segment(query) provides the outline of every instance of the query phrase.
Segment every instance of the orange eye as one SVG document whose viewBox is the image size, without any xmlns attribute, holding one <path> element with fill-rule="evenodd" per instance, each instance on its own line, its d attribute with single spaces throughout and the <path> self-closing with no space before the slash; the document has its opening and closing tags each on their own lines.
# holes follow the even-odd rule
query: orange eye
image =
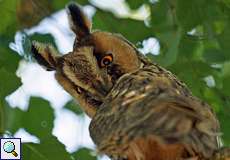
<svg viewBox="0 0 230 160">
<path fill-rule="evenodd" d="M 109 55 L 105 55 L 101 60 L 101 67 L 104 67 L 110 64 L 113 60 L 112 54 L 107 54 Z"/>
</svg>

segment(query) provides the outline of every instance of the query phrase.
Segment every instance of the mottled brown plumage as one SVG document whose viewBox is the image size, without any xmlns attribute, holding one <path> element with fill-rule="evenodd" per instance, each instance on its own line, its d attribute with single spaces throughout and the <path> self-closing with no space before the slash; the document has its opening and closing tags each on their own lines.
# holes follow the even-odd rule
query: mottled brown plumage
<svg viewBox="0 0 230 160">
<path fill-rule="evenodd" d="M 67 91 L 76 99 L 83 109 L 92 119 L 90 126 L 90 134 L 97 147 L 99 153 L 106 154 L 114 159 L 141 160 L 172 160 L 189 159 L 194 160 L 213 159 L 222 157 L 226 158 L 229 151 L 220 148 L 220 132 L 219 123 L 215 115 L 208 104 L 193 96 L 184 83 L 180 81 L 170 72 L 156 64 L 152 63 L 146 58 L 129 42 L 119 35 L 100 31 L 91 32 L 91 23 L 83 13 L 78 5 L 72 4 L 67 5 L 67 11 L 69 16 L 71 29 L 75 32 L 76 36 L 73 51 L 62 56 L 55 51 L 51 46 L 42 44 L 37 42 L 33 42 L 32 49 L 32 53 L 37 61 L 48 70 L 55 70 L 55 77 L 65 90 Z"/>
<path fill-rule="evenodd" d="M 147 154 L 136 156 L 136 159 L 150 159 L 145 156 L 149 154 L 155 159 L 161 160 L 170 159 L 176 159 L 176 157 L 186 158 L 191 157 L 201 157 L 210 158 L 214 151 L 218 150 L 218 144 L 217 137 L 219 134 L 219 124 L 214 114 L 207 104 L 192 96 L 184 84 L 179 81 L 168 71 L 154 64 L 144 66 L 137 71 L 123 75 L 115 85 L 98 110 L 91 123 L 90 128 L 91 136 L 99 147 L 98 149 L 102 152 L 112 156 L 119 157 L 121 152 L 125 158 L 131 159 L 129 153 L 138 154 L 145 145 L 144 151 L 149 150 Z M 151 154 L 155 150 L 160 153 L 163 152 L 161 157 L 157 154 Z M 170 145 L 171 150 L 170 157 L 167 149 Z M 130 147 L 135 143 L 137 147 L 135 148 Z M 143 139 L 148 139 L 147 143 Z"/>
</svg>

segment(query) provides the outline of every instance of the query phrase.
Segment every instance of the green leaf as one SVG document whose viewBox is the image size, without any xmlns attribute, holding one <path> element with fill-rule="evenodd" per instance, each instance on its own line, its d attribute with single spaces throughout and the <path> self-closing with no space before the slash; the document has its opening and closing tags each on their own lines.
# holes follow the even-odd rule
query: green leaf
<svg viewBox="0 0 230 160">
<path fill-rule="evenodd" d="M 218 4 L 215 0 L 197 0 L 189 1 L 177 0 L 176 7 L 176 13 L 179 24 L 186 30 L 184 31 L 189 31 L 194 28 L 198 25 L 203 25 L 209 23 L 211 23 L 217 20 L 222 19 L 223 16 Z M 208 6 L 207 4 L 208 2 Z"/>
<path fill-rule="evenodd" d="M 134 43 L 134 44 L 144 39 L 153 35 L 152 31 L 148 28 L 145 26 L 144 21 L 129 19 L 131 18 L 120 18 L 120 19 L 116 17 L 111 13 L 107 12 L 97 9 L 96 13 L 93 18 L 93 27 L 104 31 L 108 31 L 113 33 L 117 33 L 121 34 L 130 41 Z"/>
<path fill-rule="evenodd" d="M 92 154 L 93 150 L 86 148 L 81 148 L 76 152 L 72 153 L 72 157 L 76 160 L 97 160 L 97 157 L 96 156 Z"/>
<path fill-rule="evenodd" d="M 229 46 L 230 38 L 230 31 L 229 26 L 230 28 L 230 22 L 225 28 L 225 29 L 218 37 L 219 44 L 221 48 L 223 53 L 224 53 L 225 58 L 229 60 L 230 58 L 230 51 L 229 53 L 230 49 L 230 44 Z"/>
<path fill-rule="evenodd" d="M 179 59 L 183 58 L 188 59 L 196 59 L 196 55 L 201 43 L 201 42 L 196 39 L 193 39 L 195 38 L 186 34 L 183 34 L 183 35 L 180 41 L 179 46 L 179 55 L 177 55 L 181 58 Z"/>
<path fill-rule="evenodd" d="M 14 32 L 9 32 L 11 33 L 5 32 L 4 34 L 0 34 L 0 64 L 0 68 L 3 67 L 9 71 L 13 73 L 15 73 L 16 69 L 17 69 L 19 60 L 20 60 L 20 56 L 14 51 L 9 48 L 9 45 L 11 41 L 13 41 L 14 36 Z"/>
<path fill-rule="evenodd" d="M 181 37 L 181 31 L 179 30 L 174 30 L 176 31 L 171 31 L 159 34 L 158 34 L 157 38 L 158 37 L 160 41 L 160 44 L 161 48 L 160 55 L 156 56 L 156 62 L 157 62 L 161 65 L 166 67 L 171 65 L 176 61 Z"/>
<path fill-rule="evenodd" d="M 1 17 L 0 26 L 0 35 L 5 32 L 9 32 L 9 28 L 14 28 L 15 31 L 16 29 L 17 24 L 16 21 L 16 7 L 18 0 L 1 0 L 0 3 L 0 14 L 2 18 Z"/>
<path fill-rule="evenodd" d="M 223 78 L 223 87 L 222 91 L 224 94 L 230 98 L 230 75 L 228 76 Z"/>
<path fill-rule="evenodd" d="M 18 66 L 18 62 L 20 59 L 20 58 L 17 54 L 10 50 L 8 46 L 9 46 L 10 38 L 11 40 L 13 34 L 11 33 L 3 33 L 5 34 L 0 33 L 0 55 L 1 53 L 0 60 L 0 76 L 1 74 L 0 83 L 0 129 L 0 134 L 3 133 L 6 128 L 6 124 L 5 124 L 7 116 L 5 112 L 5 97 L 10 94 L 14 91 L 21 85 L 21 81 L 20 80 L 16 75 L 16 73 L 15 73 Z"/>
<path fill-rule="evenodd" d="M 33 134 L 41 138 L 47 137 L 48 135 L 52 133 L 54 117 L 54 112 L 52 108 L 50 106 L 48 102 L 39 98 L 34 98 L 34 97 L 30 99 L 29 109 L 28 110 L 23 118 L 23 126 L 28 132 Z"/>
<path fill-rule="evenodd" d="M 167 35 L 167 41 L 166 39 L 165 43 L 167 50 L 167 52 L 165 54 L 164 61 L 162 63 L 163 66 L 168 66 L 172 64 L 176 61 L 178 52 L 178 48 L 181 37 L 181 33 L 178 29 L 177 31 L 169 33 L 171 35 Z"/>
<path fill-rule="evenodd" d="M 52 5 L 55 10 L 63 9 L 64 8 L 67 3 L 68 5 L 69 0 L 65 0 L 57 1 L 51 0 L 53 1 Z"/>
<path fill-rule="evenodd" d="M 209 103 L 213 110 L 218 113 L 224 111 L 220 108 L 224 106 L 223 103 L 223 102 L 219 94 L 217 93 L 219 92 L 216 92 L 215 88 L 209 88 L 207 87 L 202 90 L 203 92 L 203 96 L 204 94 L 203 100 L 204 100 Z"/>
<path fill-rule="evenodd" d="M 200 3 L 196 1 L 198 0 L 193 1 L 189 1 L 177 0 L 176 10 L 177 16 L 177 18 L 181 26 L 182 26 L 188 31 L 192 29 L 198 25 L 202 23 L 202 19 L 203 19 L 202 15 L 201 4 L 198 4 Z M 202 1 L 204 0 L 200 0 Z"/>
<path fill-rule="evenodd" d="M 183 33 L 180 27 L 181 26 L 177 26 L 177 22 L 174 11 L 170 5 L 174 5 L 172 3 L 167 0 L 162 0 L 151 5 L 151 29 L 152 29 L 154 33 L 156 38 L 159 40 L 160 44 L 160 54 L 157 56 L 155 56 L 155 61 L 163 66 L 167 66 L 171 65 L 176 61 L 180 42 L 183 35 Z"/>
<path fill-rule="evenodd" d="M 176 22 L 177 23 L 175 15 L 175 12 L 172 7 L 170 7 L 171 4 L 172 3 L 167 0 L 162 0 L 150 5 L 151 13 L 151 27 L 155 34 L 160 34 L 166 32 L 172 31 L 173 29 L 174 31 L 177 26 Z"/>
<path fill-rule="evenodd" d="M 20 128 L 21 128 L 23 124 L 22 123 L 23 116 L 25 116 L 25 112 L 21 110 L 18 108 L 11 108 L 5 101 L 4 109 L 5 113 L 4 111 L 4 130 L 7 131 L 8 131 L 13 134 Z"/>
<path fill-rule="evenodd" d="M 230 1 L 228 0 L 222 0 L 220 1 L 224 2 L 225 5 L 229 8 L 230 8 Z"/>
<path fill-rule="evenodd" d="M 58 141 L 56 137 L 52 136 L 51 136 L 41 139 L 41 143 L 40 144 L 28 143 L 23 143 L 22 150 L 23 148 L 22 152 L 23 160 L 71 160 L 70 154 L 65 150 L 65 146 Z"/>
<path fill-rule="evenodd" d="M 230 129 L 230 125 L 229 121 L 230 117 L 230 110 L 228 109 L 229 110 L 225 109 L 222 109 L 222 112 L 220 112 L 217 114 L 220 121 L 221 130 L 223 134 L 224 146 L 230 146 L 230 135 L 229 137 Z"/>
<path fill-rule="evenodd" d="M 78 115 L 82 115 L 84 113 L 81 108 L 77 103 L 72 100 L 68 102 L 65 106 L 65 108 L 70 110 L 76 114 Z"/>
<path fill-rule="evenodd" d="M 133 9 L 138 9 L 141 5 L 145 4 L 143 3 L 147 1 L 145 0 L 126 0 L 126 1 L 132 10 Z"/>
<path fill-rule="evenodd" d="M 16 73 L 12 73 L 8 71 L 4 68 L 2 68 L 4 67 L 0 68 L 0 76 L 1 74 L 0 83 L 0 98 L 3 98 L 8 95 L 14 91 L 21 85 L 21 81 L 20 80 L 15 74 Z"/>
<path fill-rule="evenodd" d="M 226 77 L 230 76 L 230 61 L 228 61 L 224 63 L 222 69 L 223 67 L 222 72 L 224 77 Z"/>
<path fill-rule="evenodd" d="M 89 1 L 87 0 L 75 0 L 78 4 L 85 5 L 89 4 Z"/>
<path fill-rule="evenodd" d="M 170 70 L 178 76 L 181 80 L 185 82 L 194 95 L 200 97 L 200 98 L 204 98 L 204 88 L 206 88 L 207 87 L 205 81 L 204 82 L 203 78 L 209 75 L 212 75 L 212 68 L 207 64 L 201 61 L 192 61 L 189 59 L 183 59 L 183 61 L 178 61 L 169 67 Z"/>
<path fill-rule="evenodd" d="M 213 49 L 209 48 L 211 49 L 206 49 L 204 52 L 203 56 L 207 63 L 220 63 L 225 61 L 226 60 L 224 55 L 223 54 L 221 50 L 215 49 Z"/>
<path fill-rule="evenodd" d="M 52 0 L 53 2 L 52 1 L 52 6 L 54 9 L 55 10 L 63 9 L 69 2 L 72 2 L 69 0 L 64 0 L 58 1 Z M 74 1 L 77 3 L 81 5 L 88 5 L 89 4 L 88 0 L 71 0 Z"/>
</svg>

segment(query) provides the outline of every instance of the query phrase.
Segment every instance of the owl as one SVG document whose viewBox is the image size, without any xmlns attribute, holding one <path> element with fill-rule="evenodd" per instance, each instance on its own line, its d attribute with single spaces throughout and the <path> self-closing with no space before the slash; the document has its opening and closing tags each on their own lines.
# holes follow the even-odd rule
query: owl
<svg viewBox="0 0 230 160">
<path fill-rule="evenodd" d="M 88 116 L 92 119 L 89 127 L 90 135 L 97 147 L 99 153 L 108 155 L 111 159 L 118 160 L 177 160 L 188 159 L 192 160 L 215 159 L 227 157 L 224 149 L 220 149 L 220 127 L 217 117 L 208 104 L 194 96 L 192 94 L 183 82 L 180 81 L 174 74 L 160 66 L 150 61 L 130 42 L 120 35 L 102 31 L 91 31 L 92 24 L 78 5 L 74 3 L 69 3 L 66 8 L 68 16 L 70 27 L 76 36 L 72 51 L 66 54 L 62 55 L 50 45 L 45 44 L 33 41 L 31 49 L 33 56 L 41 66 L 42 66 L 48 71 L 55 71 L 55 78 L 64 89 L 74 97 Z"/>
</svg>

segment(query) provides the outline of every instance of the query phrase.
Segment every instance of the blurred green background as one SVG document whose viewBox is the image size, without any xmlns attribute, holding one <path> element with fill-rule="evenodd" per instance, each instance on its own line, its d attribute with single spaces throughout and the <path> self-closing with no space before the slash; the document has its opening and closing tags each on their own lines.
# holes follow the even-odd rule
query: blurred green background
<svg viewBox="0 0 230 160">
<path fill-rule="evenodd" d="M 144 40 L 153 37 L 157 39 L 160 47 L 159 53 L 155 54 L 151 53 L 145 53 L 151 60 L 160 64 L 178 76 L 181 80 L 185 82 L 195 95 L 206 101 L 212 106 L 220 121 L 223 134 L 223 141 L 226 146 L 230 146 L 230 0 L 125 0 L 121 1 L 128 7 L 129 14 L 123 16 L 115 13 L 113 10 L 99 6 L 94 1 L 78 0 L 77 3 L 84 5 L 89 5 L 95 9 L 95 13 L 92 18 L 93 24 L 93 29 L 99 29 L 111 32 L 120 33 L 139 48 L 144 48 Z M 9 95 L 22 85 L 20 77 L 15 74 L 21 60 L 30 61 L 30 40 L 34 39 L 55 44 L 55 40 L 52 34 L 38 34 L 40 33 L 27 34 L 25 31 L 34 26 L 38 25 L 41 20 L 64 8 L 69 1 L 67 0 L 0 0 L 0 104 L 0 136 L 12 136 L 19 128 L 23 128 L 29 133 L 34 135 L 39 138 L 40 143 L 23 143 L 23 159 L 69 160 L 67 159 L 90 160 L 96 159 L 92 149 L 82 147 L 73 152 L 69 153 L 64 146 L 52 133 L 55 117 L 54 110 L 46 100 L 36 97 L 29 98 L 29 107 L 26 111 L 19 108 L 12 108 L 6 100 L 5 97 Z M 23 34 L 22 45 L 22 50 L 17 53 L 9 47 L 9 44 L 14 41 L 17 30 Z M 79 116 L 83 114 L 77 105 L 71 101 L 63 107 L 72 111 Z M 144 8 L 147 16 L 138 16 L 138 9 Z"/>
</svg>

